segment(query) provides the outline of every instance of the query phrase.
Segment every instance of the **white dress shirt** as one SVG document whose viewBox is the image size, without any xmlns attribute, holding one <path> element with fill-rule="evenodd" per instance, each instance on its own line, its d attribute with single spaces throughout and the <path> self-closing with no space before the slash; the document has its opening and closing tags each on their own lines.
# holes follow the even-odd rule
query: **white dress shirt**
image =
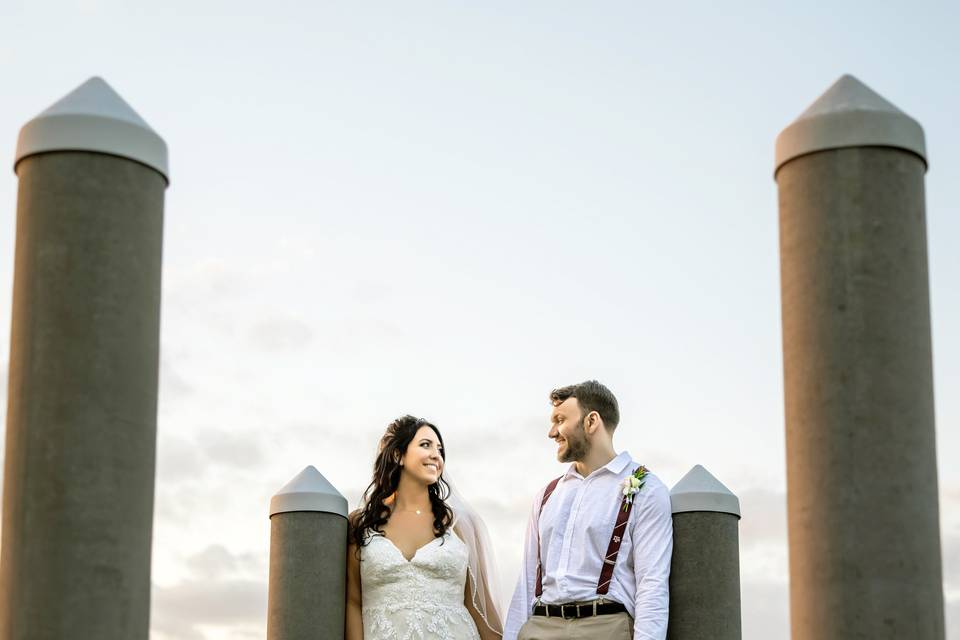
<svg viewBox="0 0 960 640">
<path fill-rule="evenodd" d="M 611 462 L 583 478 L 572 464 L 548 500 L 538 521 L 543 488 L 534 501 L 524 545 L 524 555 L 520 574 L 506 619 L 503 640 L 516 640 L 519 630 L 532 614 L 537 568 L 537 544 L 539 539 L 543 570 L 541 602 L 553 604 L 595 600 L 604 557 L 622 504 L 622 482 L 639 466 L 627 452 L 621 452 Z M 634 640 L 665 640 L 667 630 L 669 598 L 669 577 L 672 549 L 672 517 L 669 490 L 655 475 L 647 473 L 643 488 L 636 494 L 606 598 L 623 604 L 634 620 Z"/>
</svg>

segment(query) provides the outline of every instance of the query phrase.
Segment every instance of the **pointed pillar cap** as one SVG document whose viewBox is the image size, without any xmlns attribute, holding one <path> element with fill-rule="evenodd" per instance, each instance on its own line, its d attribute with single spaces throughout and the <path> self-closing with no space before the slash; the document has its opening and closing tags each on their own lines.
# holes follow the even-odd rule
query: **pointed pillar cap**
<svg viewBox="0 0 960 640">
<path fill-rule="evenodd" d="M 270 517 L 280 513 L 300 511 L 333 513 L 347 518 L 347 501 L 337 490 L 313 465 L 307 467 L 297 475 L 273 496 L 270 503 Z"/>
<path fill-rule="evenodd" d="M 695 465 L 671 490 L 672 513 L 693 512 L 714 512 L 730 514 L 741 517 L 739 499 L 724 485 L 711 474 L 702 465 Z"/>
<path fill-rule="evenodd" d="M 87 151 L 103 153 L 128 158 L 157 170 L 169 184 L 168 158 L 166 143 L 102 78 L 92 77 L 23 126 L 18 139 L 14 168 L 22 159 L 35 154 L 57 151 Z"/>
<path fill-rule="evenodd" d="M 873 146 L 893 147 L 914 153 L 927 163 L 924 133 L 919 123 L 851 75 L 844 75 L 837 81 L 776 138 L 775 175 L 784 164 L 797 157 L 818 151 L 850 147 Z"/>
</svg>

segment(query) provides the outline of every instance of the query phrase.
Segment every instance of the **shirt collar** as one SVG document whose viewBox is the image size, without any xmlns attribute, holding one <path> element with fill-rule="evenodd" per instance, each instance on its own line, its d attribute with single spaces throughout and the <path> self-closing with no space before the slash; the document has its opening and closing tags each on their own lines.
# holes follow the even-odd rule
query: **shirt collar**
<svg viewBox="0 0 960 640">
<path fill-rule="evenodd" d="M 606 470 L 616 475 L 621 474 L 626 467 L 630 464 L 631 458 L 628 452 L 622 451 L 603 467 L 595 471 Z M 571 463 L 564 475 L 564 478 L 573 477 L 582 477 L 576 470 L 575 463 Z"/>
<path fill-rule="evenodd" d="M 619 475 L 631 462 L 631 457 L 628 452 L 624 451 L 620 453 L 604 467 L 615 474 Z"/>
</svg>

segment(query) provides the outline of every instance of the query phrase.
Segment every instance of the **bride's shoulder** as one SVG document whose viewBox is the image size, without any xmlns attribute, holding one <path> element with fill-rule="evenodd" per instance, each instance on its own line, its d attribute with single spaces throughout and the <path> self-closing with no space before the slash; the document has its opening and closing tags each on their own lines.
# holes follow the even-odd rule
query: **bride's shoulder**
<svg viewBox="0 0 960 640">
<path fill-rule="evenodd" d="M 376 530 L 368 524 L 361 533 L 359 537 L 357 535 L 357 529 L 361 526 L 362 510 L 358 509 L 350 513 L 347 518 L 348 526 L 348 544 L 351 546 L 356 546 L 358 539 L 360 542 L 360 546 L 366 546 L 372 538 L 384 536 L 383 532 Z"/>
<path fill-rule="evenodd" d="M 465 543 L 466 534 L 458 522 L 447 529 L 442 536 L 445 540 L 452 539 L 461 543 Z"/>
<path fill-rule="evenodd" d="M 360 523 L 360 519 L 362 515 L 362 509 L 356 509 L 347 516 L 348 535 L 348 539 L 352 545 L 355 539 L 356 531 Z"/>
</svg>

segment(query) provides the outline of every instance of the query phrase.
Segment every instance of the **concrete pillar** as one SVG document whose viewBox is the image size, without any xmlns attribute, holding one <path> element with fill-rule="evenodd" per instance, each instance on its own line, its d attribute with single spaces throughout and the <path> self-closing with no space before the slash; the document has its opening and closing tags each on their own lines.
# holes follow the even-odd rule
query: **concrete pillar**
<svg viewBox="0 0 960 640">
<path fill-rule="evenodd" d="M 154 489 L 163 204 L 168 172 L 165 142 L 102 80 L 94 77 L 21 128 L 14 167 L 19 179 L 0 571 L 0 640 L 55 640 L 85 638 L 104 640 L 144 640 L 148 637 L 151 545 Z"/>
<path fill-rule="evenodd" d="M 272 497 L 270 508 L 271 530 L 268 618 L 268 640 L 344 640 L 345 617 L 347 526 L 347 500 L 312 466 L 308 466 Z"/>
<path fill-rule="evenodd" d="M 777 138 L 775 175 L 779 195 L 792 636 L 795 640 L 867 639 L 943 639 L 944 631 L 925 220 L 924 177 L 927 167 L 923 130 L 918 123 L 851 76 L 843 76 Z"/>
<path fill-rule="evenodd" d="M 738 498 L 703 467 L 696 464 L 671 491 L 674 539 L 670 581 L 670 602 L 667 640 L 741 640 L 740 578 L 739 567 L 739 531 L 740 507 Z"/>
</svg>

